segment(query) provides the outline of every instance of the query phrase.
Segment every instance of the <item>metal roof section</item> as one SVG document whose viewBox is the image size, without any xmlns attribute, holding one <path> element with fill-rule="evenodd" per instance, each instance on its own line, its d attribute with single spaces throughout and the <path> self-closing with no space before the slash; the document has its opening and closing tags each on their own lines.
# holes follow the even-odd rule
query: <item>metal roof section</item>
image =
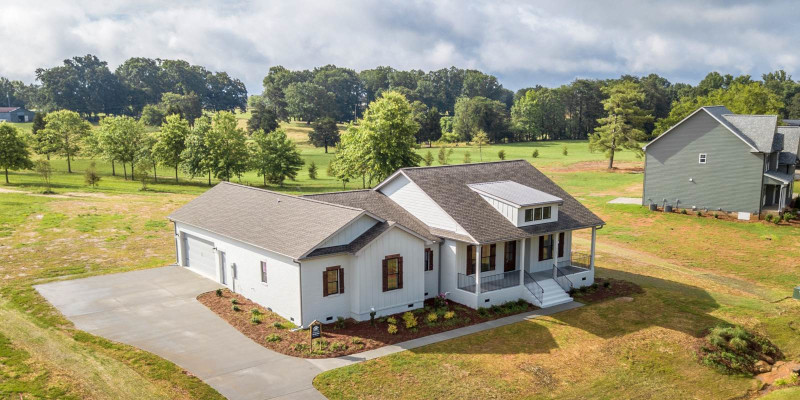
<svg viewBox="0 0 800 400">
<path fill-rule="evenodd" d="M 508 180 L 491 182 L 471 184 L 466 185 L 477 192 L 507 203 L 516 206 L 517 208 L 542 204 L 563 203 L 563 199 L 545 192 Z"/>
</svg>

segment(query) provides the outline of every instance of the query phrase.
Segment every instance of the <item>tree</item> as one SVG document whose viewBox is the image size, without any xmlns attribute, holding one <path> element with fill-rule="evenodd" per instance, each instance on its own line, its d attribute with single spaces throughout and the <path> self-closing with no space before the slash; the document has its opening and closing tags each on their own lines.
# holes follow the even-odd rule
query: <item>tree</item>
<svg viewBox="0 0 800 400">
<path fill-rule="evenodd" d="M 125 88 L 116 76 L 110 72 L 106 62 L 99 60 L 96 56 L 89 54 L 88 55 L 64 60 L 63 65 L 48 69 L 36 69 L 36 77 L 42 84 L 41 90 L 46 102 L 58 108 L 72 110 L 88 116 L 100 113 L 121 113 L 124 109 L 126 99 Z"/>
<path fill-rule="evenodd" d="M 449 156 L 453 154 L 453 149 L 451 148 L 441 147 L 438 153 L 437 158 L 440 165 L 448 165 L 449 163 Z"/>
<path fill-rule="evenodd" d="M 257 171 L 259 176 L 263 176 L 265 186 L 269 183 L 283 186 L 283 182 L 288 178 L 294 180 L 296 179 L 297 173 L 302 167 L 304 163 L 293 141 L 289 139 L 283 129 L 277 129 L 267 134 L 260 130 L 253 134 L 252 143 L 250 147 L 251 167 Z"/>
<path fill-rule="evenodd" d="M 317 180 L 318 168 L 315 163 L 316 162 L 312 161 L 309 166 L 308 168 L 308 172 L 309 178 L 312 180 Z"/>
<path fill-rule="evenodd" d="M 154 159 L 163 165 L 174 168 L 175 174 L 175 181 L 178 182 L 178 169 L 182 161 L 181 156 L 186 147 L 186 140 L 190 133 L 191 129 L 188 122 L 179 115 L 169 115 L 156 136 L 157 140 L 153 148 Z"/>
<path fill-rule="evenodd" d="M 164 115 L 178 114 L 188 121 L 190 125 L 194 123 L 194 121 L 202 115 L 203 109 L 200 97 L 195 92 L 191 92 L 184 94 L 180 94 L 168 92 L 162 95 L 160 107 Z"/>
<path fill-rule="evenodd" d="M 278 128 L 279 126 L 277 114 L 262 101 L 256 101 L 251 109 L 251 116 L 248 122 L 248 131 L 251 133 L 261 130 L 265 132 L 270 132 Z"/>
<path fill-rule="evenodd" d="M 461 140 L 467 141 L 471 140 L 472 136 L 480 130 L 486 132 L 490 141 L 497 142 L 511 137 L 510 122 L 510 116 L 506 107 L 503 103 L 483 97 L 476 97 L 470 98 L 460 97 L 455 105 L 455 112 L 453 122 L 453 131 L 459 136 Z"/>
<path fill-rule="evenodd" d="M 782 114 L 784 105 L 780 97 L 768 89 L 763 84 L 756 82 L 746 84 L 734 83 L 729 88 L 721 88 L 710 91 L 707 95 L 703 95 L 691 97 L 685 97 L 675 102 L 672 107 L 668 116 L 656 122 L 656 127 L 653 132 L 653 136 L 662 133 L 679 122 L 702 106 L 724 105 L 734 113 L 743 114 Z"/>
<path fill-rule="evenodd" d="M 560 88 L 561 95 L 565 108 L 566 113 L 569 117 L 566 123 L 567 136 L 572 139 L 586 139 L 590 133 L 592 133 L 597 125 L 597 120 L 604 115 L 603 106 L 601 102 L 605 97 L 602 91 L 603 82 L 596 80 L 577 79 L 569 84 Z"/>
<path fill-rule="evenodd" d="M 325 147 L 325 153 L 328 153 L 328 146 L 336 145 L 340 140 L 339 129 L 335 121 L 329 117 L 320 119 L 314 123 L 312 132 L 309 133 L 309 141 L 316 147 Z"/>
<path fill-rule="evenodd" d="M 187 137 L 185 143 L 185 148 L 181 155 L 183 169 L 192 177 L 208 174 L 208 185 L 211 186 L 211 179 L 212 167 L 209 148 L 206 140 L 212 127 L 210 117 L 204 116 L 195 121 L 195 123 Z"/>
<path fill-rule="evenodd" d="M 472 162 L 471 159 L 471 155 L 469 151 L 466 151 L 464 155 L 463 163 L 466 164 L 468 164 Z"/>
<path fill-rule="evenodd" d="M 34 151 L 39 154 L 44 155 L 49 160 L 51 153 L 57 150 L 57 142 L 53 141 L 53 137 L 47 135 L 45 130 L 46 126 L 46 118 L 47 113 L 43 112 L 37 112 L 34 117 L 34 118 L 31 130 L 32 138 L 32 146 Z"/>
<path fill-rule="evenodd" d="M 41 178 L 45 184 L 46 189 L 45 189 L 44 193 L 47 194 L 53 193 L 51 189 L 51 179 L 53 171 L 49 160 L 38 160 L 34 162 L 33 169 Z"/>
<path fill-rule="evenodd" d="M 162 125 L 165 120 L 165 115 L 164 111 L 159 105 L 153 104 L 148 104 L 143 107 L 141 114 L 140 121 L 149 126 L 157 127 Z"/>
<path fill-rule="evenodd" d="M 501 160 L 505 160 L 506 158 L 506 154 L 504 150 L 500 150 L 498 153 L 498 158 Z"/>
<path fill-rule="evenodd" d="M 248 164 L 248 151 L 246 143 L 246 134 L 243 129 L 239 128 L 234 114 L 227 111 L 222 111 L 214 114 L 211 130 L 206 134 L 205 141 L 208 149 L 209 167 L 213 175 L 219 179 L 227 181 L 246 172 Z"/>
<path fill-rule="evenodd" d="M 137 114 L 148 104 L 154 104 L 159 102 L 163 93 L 168 90 L 166 86 L 165 78 L 161 67 L 158 61 L 153 59 L 140 57 L 134 57 L 126 60 L 115 70 L 115 74 L 123 85 L 127 88 L 129 106 L 132 113 Z"/>
<path fill-rule="evenodd" d="M 424 164 L 427 166 L 431 166 L 434 160 L 434 158 L 432 152 L 429 150 L 428 150 L 425 155 L 423 159 Z"/>
<path fill-rule="evenodd" d="M 554 89 L 541 88 L 529 91 L 515 102 L 511 110 L 511 115 L 514 126 L 524 134 L 524 139 L 558 139 L 563 137 L 566 125 L 565 114 L 566 110 L 559 91 Z"/>
<path fill-rule="evenodd" d="M 334 65 L 327 65 L 313 70 L 313 83 L 320 86 L 333 96 L 332 116 L 339 121 L 350 121 L 356 119 L 362 96 L 362 85 L 357 73 L 351 69 L 337 67 Z"/>
<path fill-rule="evenodd" d="M 428 108 L 423 102 L 415 101 L 412 105 L 414 112 L 414 120 L 421 126 L 416 136 L 418 143 L 428 142 L 430 148 L 432 145 L 432 141 L 438 140 L 442 135 L 441 124 L 440 120 L 442 118 L 436 107 Z"/>
<path fill-rule="evenodd" d="M 68 167 L 68 172 L 71 173 L 71 158 L 81 150 L 80 141 L 87 136 L 91 129 L 91 125 L 82 119 L 78 113 L 70 110 L 60 110 L 48 114 L 45 118 L 46 126 L 44 133 L 46 137 L 45 142 L 50 144 L 46 147 L 67 157 Z"/>
<path fill-rule="evenodd" d="M 98 183 L 101 179 L 100 175 L 97 173 L 96 166 L 94 160 L 86 169 L 84 173 L 84 179 L 85 183 L 93 188 L 96 188 Z"/>
<path fill-rule="evenodd" d="M 106 117 L 101 120 L 97 139 L 99 151 L 108 160 L 122 162 L 125 176 L 127 180 L 127 173 L 126 164 L 131 165 L 131 178 L 135 180 L 135 175 L 134 168 L 140 154 L 142 143 L 145 138 L 145 129 L 143 125 L 132 117 L 126 116 L 113 116 Z"/>
<path fill-rule="evenodd" d="M 153 177 L 153 182 L 158 183 L 157 168 L 158 160 L 154 152 L 155 145 L 158 141 L 157 133 L 153 132 L 149 133 L 145 133 L 140 142 L 136 157 L 137 165 L 144 165 L 149 168 L 152 167 Z"/>
<path fill-rule="evenodd" d="M 488 144 L 489 140 L 488 136 L 484 131 L 480 130 L 473 137 L 473 138 L 472 142 L 479 147 L 479 153 L 481 162 L 482 160 L 482 148 L 483 146 Z"/>
<path fill-rule="evenodd" d="M 285 98 L 289 115 L 297 119 L 306 121 L 308 123 L 324 116 L 334 116 L 333 110 L 335 98 L 333 94 L 328 92 L 324 87 L 310 82 L 291 83 L 285 90 Z"/>
<path fill-rule="evenodd" d="M 800 119 L 800 93 L 796 93 L 792 98 L 787 106 L 787 110 L 786 114 L 789 119 Z"/>
<path fill-rule="evenodd" d="M 383 93 L 379 99 L 370 104 L 358 126 L 350 125 L 341 137 L 341 143 L 334 162 L 339 176 L 345 178 L 361 176 L 363 181 L 367 178 L 380 180 L 384 179 L 399 168 L 417 166 L 422 158 L 414 151 L 416 144 L 415 135 L 419 128 L 418 124 L 414 121 L 411 106 L 407 99 L 400 93 L 390 91 Z"/>
<path fill-rule="evenodd" d="M 604 92 L 609 96 L 603 103 L 607 116 L 598 120 L 600 125 L 590 137 L 589 148 L 593 151 L 599 150 L 604 151 L 609 160 L 608 168 L 612 170 L 615 152 L 625 149 L 631 150 L 641 154 L 641 142 L 646 140 L 647 136 L 641 129 L 644 124 L 652 120 L 652 116 L 638 106 L 644 99 L 644 95 L 635 82 L 623 81 L 614 85 L 604 88 Z"/>
<path fill-rule="evenodd" d="M 28 169 L 33 167 L 33 163 L 31 162 L 27 144 L 21 136 L 19 131 L 14 127 L 6 123 L 0 124 L 0 167 L 5 171 L 5 182 L 9 184 L 9 177 L 8 170 Z"/>
</svg>

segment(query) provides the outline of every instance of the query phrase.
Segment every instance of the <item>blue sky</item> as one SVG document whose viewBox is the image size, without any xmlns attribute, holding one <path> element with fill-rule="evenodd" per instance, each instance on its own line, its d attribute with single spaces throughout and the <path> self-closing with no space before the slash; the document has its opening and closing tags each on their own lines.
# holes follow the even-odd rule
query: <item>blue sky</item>
<svg viewBox="0 0 800 400">
<path fill-rule="evenodd" d="M 261 80 L 270 66 L 281 65 L 292 69 L 311 68 L 329 63 L 361 70 L 385 64 L 402 69 L 428 70 L 454 66 L 479 69 L 497 76 L 510 89 L 536 85 L 556 86 L 577 78 L 608 78 L 627 73 L 641 75 L 655 72 L 674 82 L 696 83 L 712 69 L 722 73 L 759 75 L 780 68 L 800 78 L 800 22 L 800 1 L 661 1 L 570 1 L 548 2 L 520 1 L 345 1 L 173 1 L 131 0 L 107 2 L 79 1 L 11 2 L 0 15 L 0 35 L 4 43 L 0 58 L 0 76 L 32 82 L 35 68 L 58 65 L 64 58 L 91 53 L 107 61 L 113 69 L 128 57 L 181 58 L 214 70 L 224 70 L 244 81 L 250 93 L 261 92 Z"/>
</svg>

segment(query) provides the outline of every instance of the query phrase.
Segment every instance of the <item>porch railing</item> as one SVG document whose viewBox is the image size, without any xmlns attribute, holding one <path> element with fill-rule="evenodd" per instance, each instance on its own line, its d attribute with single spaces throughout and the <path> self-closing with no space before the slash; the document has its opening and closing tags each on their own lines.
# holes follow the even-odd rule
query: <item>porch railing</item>
<svg viewBox="0 0 800 400">
<path fill-rule="evenodd" d="M 570 265 L 586 269 L 591 269 L 591 255 L 587 253 L 577 252 L 572 252 Z"/>
<path fill-rule="evenodd" d="M 487 276 L 481 276 L 480 293 L 484 293 L 520 285 L 520 270 L 516 270 Z M 476 279 L 475 275 L 467 275 L 458 273 L 457 278 L 457 286 L 459 289 L 474 293 L 476 288 Z"/>
<path fill-rule="evenodd" d="M 539 306 L 543 304 L 543 300 L 544 290 L 536 281 L 531 275 L 531 274 L 526 271 L 524 274 L 524 285 L 539 302 Z"/>
<path fill-rule="evenodd" d="M 554 266 L 554 279 L 564 291 L 569 292 L 574 286 L 573 282 L 569 279 L 567 275 L 560 267 Z"/>
</svg>

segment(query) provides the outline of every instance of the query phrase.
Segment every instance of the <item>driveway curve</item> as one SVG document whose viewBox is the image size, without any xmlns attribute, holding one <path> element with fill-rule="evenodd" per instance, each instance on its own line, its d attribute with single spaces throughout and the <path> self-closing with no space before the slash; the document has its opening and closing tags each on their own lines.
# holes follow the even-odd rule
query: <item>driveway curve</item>
<svg viewBox="0 0 800 400">
<path fill-rule="evenodd" d="M 287 356 L 262 347 L 243 335 L 195 299 L 200 294 L 221 287 L 210 280 L 177 266 L 158 268 L 51 283 L 36 286 L 37 290 L 80 330 L 115 341 L 131 345 L 158 355 L 175 363 L 204 381 L 230 400 L 305 399 L 325 398 L 312 387 L 312 378 L 324 370 L 308 360 Z"/>
</svg>

